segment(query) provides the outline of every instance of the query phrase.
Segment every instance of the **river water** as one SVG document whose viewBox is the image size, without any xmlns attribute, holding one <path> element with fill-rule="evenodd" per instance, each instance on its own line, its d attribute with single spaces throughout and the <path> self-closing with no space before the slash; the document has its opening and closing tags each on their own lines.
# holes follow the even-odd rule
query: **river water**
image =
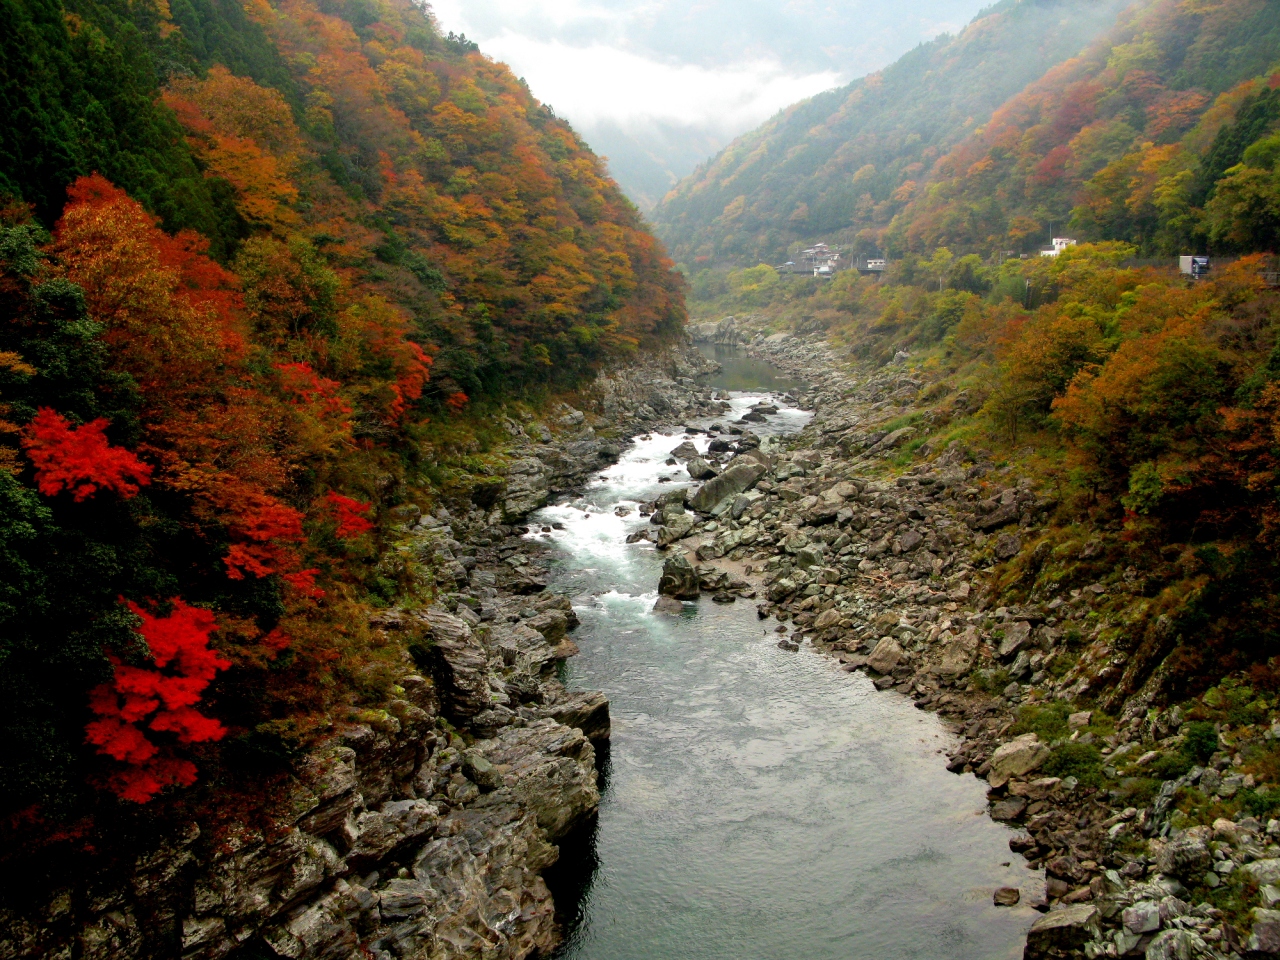
<svg viewBox="0 0 1280 960">
<path fill-rule="evenodd" d="M 689 477 L 664 461 L 684 435 L 640 437 L 619 463 L 599 476 L 578 499 L 539 511 L 534 529 L 558 523 L 553 533 L 533 533 L 555 545 L 553 588 L 571 594 L 582 624 L 574 636 L 583 652 L 569 663 L 566 681 L 571 687 L 601 689 L 610 697 L 614 738 L 602 762 L 602 798 L 598 822 L 562 845 L 562 860 L 549 877 L 567 931 L 558 960 L 997 960 L 1020 956 L 1022 937 L 1035 915 L 1028 908 L 993 908 L 990 895 L 997 885 L 1021 886 L 1024 902 L 1039 890 L 1037 879 L 1007 847 L 1010 831 L 985 817 L 985 787 L 973 777 L 948 774 L 942 752 L 952 741 L 935 717 L 806 648 L 795 654 L 776 647 L 775 621 L 759 621 L 752 601 L 686 603 L 679 618 L 651 614 L 663 557 L 647 542 L 627 546 L 625 536 L 647 522 L 633 509 Z M 794 432 L 809 416 L 779 400 L 790 384 L 770 369 L 722 356 L 725 368 L 716 384 L 735 390 L 726 423 L 766 396 L 784 408 L 758 434 Z M 634 510 L 627 518 L 613 512 L 620 504 Z"/>
</svg>

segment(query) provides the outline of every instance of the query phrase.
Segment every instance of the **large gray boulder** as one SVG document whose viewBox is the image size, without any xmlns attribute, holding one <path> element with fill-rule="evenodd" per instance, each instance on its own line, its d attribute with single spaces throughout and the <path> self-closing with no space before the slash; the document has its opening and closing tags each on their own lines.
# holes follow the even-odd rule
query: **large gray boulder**
<svg viewBox="0 0 1280 960">
<path fill-rule="evenodd" d="M 694 494 L 689 503 L 692 509 L 702 513 L 710 513 L 724 500 L 734 498 L 752 488 L 766 472 L 766 467 L 758 463 L 741 463 L 735 462 L 719 475 L 709 480 Z"/>
<path fill-rule="evenodd" d="M 973 668 L 979 644 L 979 640 L 976 632 L 971 626 L 963 633 L 948 641 L 943 649 L 942 657 L 935 668 L 936 672 L 944 676 L 955 677 L 966 674 Z"/>
<path fill-rule="evenodd" d="M 686 468 L 691 478 L 695 480 L 704 480 L 716 476 L 720 472 L 718 467 L 707 460 L 699 456 L 690 460 L 686 466 Z"/>
<path fill-rule="evenodd" d="M 1048 758 L 1051 752 L 1048 746 L 1040 742 L 1038 736 L 1033 732 L 1018 737 L 1000 746 L 991 756 L 991 767 L 988 779 L 993 789 L 1002 786 L 1014 777 L 1022 777 L 1040 767 Z"/>
<path fill-rule="evenodd" d="M 565 726 L 551 719 L 542 719 L 521 727 L 506 727 L 495 738 L 477 742 L 473 750 L 491 764 L 501 789 L 506 789 L 536 816 L 538 824 L 553 841 L 562 837 L 597 809 L 599 802 L 594 748 L 582 730 Z"/>
<path fill-rule="evenodd" d="M 998 652 L 999 657 L 1003 659 L 1010 657 L 1020 650 L 1028 643 L 1031 633 L 1031 625 L 1024 621 L 1016 621 L 1004 627 L 1004 636 L 1001 640 Z"/>
<path fill-rule="evenodd" d="M 1280 911 L 1255 907 L 1253 928 L 1247 945 L 1250 952 L 1257 955 L 1270 956 L 1280 955 Z"/>
<path fill-rule="evenodd" d="M 867 660 L 867 666 L 879 673 L 884 674 L 890 674 L 902 659 L 904 652 L 900 645 L 893 638 L 887 637 L 881 639 Z"/>
<path fill-rule="evenodd" d="M 700 595 L 699 578 L 692 564 L 683 554 L 677 554 L 668 558 L 664 564 L 663 570 L 658 589 L 660 595 L 681 599 L 697 600 Z"/>
<path fill-rule="evenodd" d="M 1085 903 L 1054 910 L 1036 920 L 1028 934 L 1024 960 L 1039 960 L 1043 958 L 1072 956 L 1088 942 L 1100 936 L 1099 911 L 1094 905 Z"/>
<path fill-rule="evenodd" d="M 1204 839 L 1189 832 L 1167 843 L 1158 854 L 1157 863 L 1161 872 L 1175 877 L 1180 880 L 1192 882 L 1198 881 L 1213 863 L 1213 855 Z"/>
<path fill-rule="evenodd" d="M 657 542 L 658 548 L 664 548 L 688 535 L 694 526 L 694 518 L 685 512 L 674 517 L 661 527 Z"/>
</svg>

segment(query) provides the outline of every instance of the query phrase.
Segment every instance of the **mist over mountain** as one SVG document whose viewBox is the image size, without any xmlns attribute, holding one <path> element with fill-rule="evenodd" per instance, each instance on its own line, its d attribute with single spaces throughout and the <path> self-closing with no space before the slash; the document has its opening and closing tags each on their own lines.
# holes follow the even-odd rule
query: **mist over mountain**
<svg viewBox="0 0 1280 960">
<path fill-rule="evenodd" d="M 518 3 L 513 0 L 441 0 L 431 6 L 443 30 L 462 33 L 526 78 L 539 98 L 565 117 L 595 150 L 609 158 L 611 171 L 629 196 L 643 208 L 651 208 L 682 177 L 729 142 L 791 104 L 880 68 L 923 41 L 962 27 L 981 6 L 976 0 L 925 0 L 906 9 L 860 0 L 843 3 L 803 0 L 780 4 L 752 0 L 736 4 L 724 0 L 688 5 L 662 0 L 641 5 L 613 0 L 575 0 L 569 3 Z"/>
<path fill-rule="evenodd" d="M 740 262 L 782 258 L 790 244 L 825 233 L 851 240 L 865 226 L 887 220 L 911 198 L 913 189 L 939 155 L 984 123 L 998 106 L 1053 66 L 1081 51 L 1096 35 L 1112 26 L 1128 0 L 1093 0 L 1083 4 L 1053 0 L 1005 0 L 985 10 L 956 36 L 944 36 L 911 51 L 886 69 L 794 105 L 734 143 L 675 189 L 652 216 L 677 260 L 728 260 Z"/>
</svg>

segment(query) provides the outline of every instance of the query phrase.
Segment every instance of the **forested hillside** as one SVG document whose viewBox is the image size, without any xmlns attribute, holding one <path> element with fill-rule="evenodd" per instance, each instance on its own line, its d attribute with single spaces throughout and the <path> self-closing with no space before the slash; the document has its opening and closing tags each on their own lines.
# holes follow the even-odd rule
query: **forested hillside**
<svg viewBox="0 0 1280 960">
<path fill-rule="evenodd" d="M 992 560 L 991 605 L 1037 603 L 1098 577 L 1116 591 L 1100 615 L 1094 646 L 1074 652 L 1101 703 L 1114 710 L 1139 691 L 1173 701 L 1201 693 L 1219 679 L 1276 689 L 1280 607 L 1276 504 L 1280 355 L 1276 323 L 1280 281 L 1280 9 L 1255 0 L 1156 0 L 1128 10 L 1115 30 L 1020 93 L 938 161 L 894 216 L 861 228 L 861 242 L 892 254 L 883 277 L 841 271 L 831 280 L 780 275 L 769 265 L 695 272 L 690 309 L 699 317 L 757 314 L 776 329 L 824 333 L 859 363 L 901 371 L 911 388 L 873 408 L 892 430 L 909 427 L 915 434 L 893 457 L 892 470 L 907 470 L 953 446 L 1039 488 L 1054 508 L 1047 526 L 1020 530 L 1020 552 Z M 1215 251 L 1207 279 L 1182 275 L 1174 253 Z M 1052 257 L 1039 256 L 1051 220 L 1083 242 Z"/>
<path fill-rule="evenodd" d="M 1232 0 L 1213 4 L 1158 0 L 1134 5 L 1115 28 L 1080 55 L 1063 62 L 996 111 L 989 121 L 938 161 L 885 231 L 868 235 L 892 252 L 923 251 L 942 245 L 988 254 L 1006 250 L 1025 253 L 1047 243 L 1049 225 L 1082 240 L 1133 241 L 1146 255 L 1273 249 L 1277 237 L 1272 178 L 1277 152 L 1266 138 L 1280 115 L 1274 72 L 1280 64 L 1280 7 L 1255 0 Z"/>
<path fill-rule="evenodd" d="M 574 386 L 608 356 L 671 336 L 683 323 L 682 282 L 598 160 L 521 82 L 462 39 L 441 36 L 426 11 L 405 0 L 153 0 L 5 0 L 0 10 L 0 622 L 0 817 L 26 839 L 69 835 L 63 827 L 107 797 L 129 806 L 199 782 L 227 798 L 298 751 L 346 709 L 385 699 L 394 651 L 368 629 L 369 611 L 412 588 L 376 565 L 388 507 L 429 493 L 440 432 L 464 435 L 503 399 Z"/>
<path fill-rule="evenodd" d="M 888 223 L 922 185 L 938 158 L 984 123 L 1005 101 L 1113 25 L 1126 0 L 1088 0 L 1082 4 L 1055 0 L 1003 0 L 978 16 L 958 37 L 944 36 L 921 46 L 881 72 L 793 106 L 757 130 L 742 137 L 676 187 L 653 213 L 654 223 L 676 259 L 693 269 L 708 263 L 782 262 L 789 244 L 798 241 L 851 239 L 863 230 Z"/>
</svg>

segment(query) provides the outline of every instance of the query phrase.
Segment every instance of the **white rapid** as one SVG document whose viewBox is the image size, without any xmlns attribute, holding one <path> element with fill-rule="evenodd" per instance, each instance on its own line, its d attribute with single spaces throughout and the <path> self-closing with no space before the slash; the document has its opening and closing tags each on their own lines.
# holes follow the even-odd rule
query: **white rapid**
<svg viewBox="0 0 1280 960">
<path fill-rule="evenodd" d="M 752 602 L 686 604 L 682 617 L 652 614 L 662 557 L 649 542 L 626 545 L 626 536 L 647 522 L 635 508 L 689 478 L 683 467 L 665 463 L 685 434 L 640 437 L 617 465 L 599 475 L 579 498 L 538 512 L 530 536 L 553 541 L 557 556 L 553 588 L 571 593 L 583 623 L 574 636 L 583 651 L 567 667 L 567 684 L 600 689 L 611 698 L 614 727 L 598 824 L 567 844 L 551 878 L 566 927 L 565 960 L 1001 960 L 1018 956 L 1031 911 L 992 907 L 991 892 L 999 885 L 1023 886 L 1025 902 L 1036 889 L 1036 879 L 1008 849 L 1009 830 L 986 819 L 983 784 L 946 772 L 941 752 L 950 740 L 937 719 L 806 648 L 795 654 L 778 649 L 772 621 L 759 621 Z M 808 416 L 769 392 L 735 392 L 734 411 L 717 421 L 727 425 L 758 400 L 769 398 L 783 409 L 751 429 L 762 436 L 799 430 Z M 692 441 L 704 451 L 709 438 L 700 433 Z"/>
</svg>

